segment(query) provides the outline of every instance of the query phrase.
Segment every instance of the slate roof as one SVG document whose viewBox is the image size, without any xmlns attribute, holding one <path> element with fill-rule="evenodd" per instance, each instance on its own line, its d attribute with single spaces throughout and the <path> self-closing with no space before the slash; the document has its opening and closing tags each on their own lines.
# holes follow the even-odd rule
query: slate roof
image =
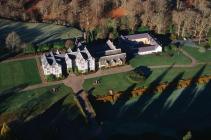
<svg viewBox="0 0 211 140">
<path fill-rule="evenodd" d="M 147 38 L 151 37 L 148 33 L 144 33 L 142 34 L 137 34 L 124 36 L 124 38 L 128 38 L 126 39 L 130 40 L 143 38 Z"/>
<path fill-rule="evenodd" d="M 82 52 L 81 53 L 82 57 L 86 60 L 89 58 L 87 54 L 88 53 Z"/>
<path fill-rule="evenodd" d="M 149 35 L 151 34 L 146 33 L 142 33 L 144 34 L 138 34 L 125 36 L 121 36 L 121 39 L 124 40 L 124 44 L 125 43 L 131 47 L 133 47 L 130 49 L 137 49 L 140 51 L 138 52 L 143 52 L 152 51 L 159 47 L 159 44 L 155 41 L 156 40 Z M 132 40 L 140 39 L 142 38 L 147 38 L 150 42 L 150 44 L 144 44 L 143 42 L 139 42 L 133 41 Z"/>
<path fill-rule="evenodd" d="M 140 52 L 144 52 L 156 50 L 157 46 L 153 45 L 153 46 L 144 47 L 140 47 L 139 50 Z"/>
</svg>

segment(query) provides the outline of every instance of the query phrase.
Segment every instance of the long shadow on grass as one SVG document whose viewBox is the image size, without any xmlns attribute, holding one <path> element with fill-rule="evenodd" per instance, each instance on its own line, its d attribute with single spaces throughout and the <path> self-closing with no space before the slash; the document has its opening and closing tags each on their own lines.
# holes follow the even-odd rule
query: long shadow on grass
<svg viewBox="0 0 211 140">
<path fill-rule="evenodd" d="M 192 79 L 191 82 L 190 86 L 186 88 L 181 92 L 179 96 L 176 100 L 172 105 L 167 107 L 165 110 L 167 110 L 165 115 L 163 117 L 163 121 L 168 122 L 175 127 L 182 128 L 184 129 L 189 126 L 196 122 L 197 119 L 199 121 L 197 117 L 196 117 L 200 110 L 198 110 L 198 107 L 192 108 L 192 106 L 192 105 L 197 103 L 197 100 L 201 94 L 201 93 L 208 92 L 206 91 L 208 87 L 207 85 L 204 90 L 200 91 L 199 90 L 197 85 L 195 82 L 201 75 L 203 72 L 206 66 L 205 64 L 195 75 Z M 211 98 L 210 97 L 208 98 L 203 98 L 205 102 L 206 100 Z M 190 109 L 191 107 L 192 109 L 193 110 L 191 112 Z M 201 102 L 202 103 L 203 103 L 202 99 Z M 211 84 L 206 84 L 209 85 Z M 172 119 L 169 119 L 170 118 Z M 172 121 L 173 120 L 175 121 Z M 179 122 L 181 123 L 178 123 Z"/>
<path fill-rule="evenodd" d="M 84 135 L 80 135 L 81 132 L 84 131 L 85 123 L 82 119 L 82 116 L 79 115 L 78 112 L 79 111 L 77 106 L 68 106 L 63 104 L 66 99 L 68 95 L 59 100 L 51 106 L 43 113 L 28 121 L 24 123 L 17 122 L 13 124 L 14 130 L 16 130 L 17 135 L 22 136 L 21 138 L 24 140 L 25 139 L 35 140 L 39 139 L 50 140 L 69 140 L 70 138 L 74 140 L 80 139 L 84 139 Z M 70 119 L 70 115 L 72 116 Z"/>
<path fill-rule="evenodd" d="M 174 104 L 174 106 L 170 107 L 169 107 L 166 109 L 170 108 L 169 111 L 171 111 L 173 114 L 174 110 L 182 109 L 181 110 L 180 114 L 181 113 L 185 112 L 188 106 L 188 104 L 191 104 L 193 97 L 194 97 L 197 90 L 197 84 L 195 82 L 201 75 L 206 67 L 206 65 L 204 65 L 193 77 L 190 83 L 190 86 L 186 88 L 182 91 L 180 96 L 177 99 Z M 177 113 L 179 113 L 178 111 Z"/>
<path fill-rule="evenodd" d="M 154 95 L 154 91 L 156 87 L 159 83 L 161 83 L 162 80 L 165 76 L 171 69 L 173 65 L 168 68 L 159 76 L 151 83 L 143 94 L 143 95 L 140 96 L 136 102 L 129 106 L 124 107 L 123 111 L 122 109 L 120 113 L 121 114 L 122 114 L 121 116 L 125 118 L 127 120 L 134 119 L 134 115 L 135 116 L 139 113 L 141 108 L 144 108 L 153 97 Z"/>
<path fill-rule="evenodd" d="M 143 124 L 140 128 L 136 133 L 144 133 L 145 131 L 141 129 L 146 127 L 146 132 L 152 132 L 150 131 L 161 133 L 168 133 L 173 136 L 181 139 L 184 134 L 183 132 L 187 132 L 187 130 L 194 130 L 193 136 L 200 138 L 197 132 L 202 131 L 206 128 L 211 128 L 211 122 L 210 115 L 211 117 L 211 112 L 209 108 L 211 105 L 211 96 L 210 92 L 211 88 L 211 80 L 205 87 L 197 85 L 196 85 L 195 81 L 200 77 L 204 70 L 206 66 L 204 65 L 193 77 L 191 81 L 191 86 L 183 89 L 176 90 L 176 85 L 179 81 L 183 74 L 182 72 L 174 78 L 174 79 L 164 92 L 157 96 L 157 98 L 154 98 L 155 94 L 153 93 L 156 83 L 160 83 L 162 79 L 166 74 L 169 71 L 167 70 L 154 81 L 143 95 L 139 97 L 138 101 L 133 104 L 127 106 L 125 110 L 121 112 L 121 116 L 117 119 L 112 108 L 116 105 L 101 103 L 95 104 L 97 115 L 100 115 L 100 121 L 110 122 L 105 126 L 105 130 L 113 134 L 112 130 L 115 131 L 115 127 L 121 127 L 121 125 L 131 123 L 128 127 L 133 127 L 132 131 L 137 127 L 138 123 Z M 153 102 L 148 106 L 146 110 L 140 113 L 140 111 L 151 101 Z M 210 139 L 210 135 L 207 131 L 206 137 L 208 135 Z M 134 126 L 132 125 L 134 120 L 135 122 Z M 158 100 L 152 100 L 153 98 Z M 132 129 L 128 129 L 128 133 L 129 131 Z M 203 87 L 203 89 L 199 88 Z M 150 126 L 150 128 L 146 126 Z"/>
<path fill-rule="evenodd" d="M 0 29 L 0 31 L 2 34 L 0 35 L 0 39 L 3 40 L 4 40 L 9 33 L 14 31 L 22 38 L 20 39 L 26 42 L 31 42 L 32 40 L 32 38 L 36 38 L 43 34 L 42 32 L 34 28 L 30 29 L 26 27 L 22 24 L 18 22 L 13 24 L 12 24 Z"/>
<path fill-rule="evenodd" d="M 42 114 L 33 119 L 32 120 L 21 125 L 20 126 L 16 123 L 12 124 L 14 125 L 14 129 L 17 131 L 18 135 L 23 136 L 23 139 L 26 139 L 31 137 L 32 140 L 39 139 L 43 138 L 41 134 L 43 130 L 51 124 L 57 115 L 57 114 L 61 108 L 64 101 L 66 97 L 67 96 L 65 96 L 54 104 L 49 108 Z"/>
<path fill-rule="evenodd" d="M 155 95 L 153 96 L 158 97 L 154 100 L 151 101 L 153 102 L 149 102 L 148 106 L 145 106 L 140 112 L 137 117 L 138 117 L 138 119 L 142 118 L 142 119 L 146 118 L 144 119 L 152 118 L 149 120 L 153 121 L 153 119 L 155 119 L 161 115 L 162 115 L 162 111 L 166 101 L 173 92 L 174 91 L 177 89 L 177 86 L 179 82 L 182 78 L 184 74 L 184 72 L 183 72 L 179 74 L 168 84 L 168 85 L 164 91 L 160 94 L 156 93 L 154 93 Z"/>
<path fill-rule="evenodd" d="M 140 110 L 151 98 L 154 95 L 153 92 L 156 86 L 162 81 L 163 77 L 167 74 L 170 69 L 171 71 L 172 66 L 168 67 L 163 73 L 154 80 L 147 89 L 145 93 L 140 97 L 139 97 L 138 101 L 131 105 L 129 106 L 124 104 L 129 100 L 130 96 L 129 92 L 130 93 L 133 90 L 136 85 L 134 84 L 129 87 L 126 91 L 125 90 L 122 97 L 121 98 L 123 99 L 118 99 L 118 101 L 114 104 L 112 104 L 108 102 L 104 103 L 96 101 L 95 97 L 90 97 L 91 101 L 92 104 L 95 109 L 97 116 L 96 116 L 99 121 L 105 120 L 109 121 L 108 120 L 120 119 L 118 118 L 124 119 L 122 118 L 130 119 L 131 116 L 134 120 L 134 115 L 136 116 L 137 114 Z"/>
<path fill-rule="evenodd" d="M 96 119 L 100 121 L 101 120 L 112 120 L 116 118 L 119 111 L 122 106 L 131 98 L 131 94 L 130 94 L 136 86 L 136 84 L 133 84 L 125 90 L 120 97 L 116 102 L 115 104 L 109 103 L 111 102 L 107 102 L 105 103 L 96 101 L 96 97 L 95 97 L 91 94 L 89 94 L 89 97 L 90 101 L 92 104 L 95 110 L 97 115 L 96 118 Z M 93 88 L 92 88 L 88 91 L 92 91 L 95 89 Z"/>
<path fill-rule="evenodd" d="M 194 140 L 210 140 L 211 138 L 211 125 L 210 127 L 211 122 L 210 115 L 211 117 L 211 112 L 209 108 L 211 105 L 211 101 L 210 103 L 211 97 L 211 80 L 202 91 L 201 90 L 199 95 L 194 101 L 188 109 L 186 113 L 186 114 L 190 116 L 187 116 L 192 119 L 197 126 L 198 127 L 194 126 L 191 127 L 191 122 L 189 122 L 189 127 L 188 125 L 187 129 L 192 131 L 192 136 Z"/>
<path fill-rule="evenodd" d="M 0 106 L 1 104 L 1 103 L 8 99 L 10 97 L 14 95 L 14 94 L 18 94 L 21 90 L 25 89 L 28 85 L 29 84 L 23 84 L 16 86 L 5 90 L 0 92 Z M 0 109 L 0 112 L 4 111 L 4 109 L 2 106 Z"/>
</svg>

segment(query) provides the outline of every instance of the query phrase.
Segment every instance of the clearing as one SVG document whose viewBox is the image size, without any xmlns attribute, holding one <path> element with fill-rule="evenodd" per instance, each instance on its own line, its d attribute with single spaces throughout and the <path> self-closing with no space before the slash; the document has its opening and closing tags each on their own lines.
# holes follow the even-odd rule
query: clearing
<svg viewBox="0 0 211 140">
<path fill-rule="evenodd" d="M 113 137 L 116 136 L 114 139 L 124 139 L 124 136 L 134 136 L 134 139 L 138 139 L 144 137 L 143 133 L 144 134 L 148 133 L 152 137 L 159 138 L 160 135 L 156 135 L 158 133 L 165 136 L 170 136 L 178 139 L 178 133 L 182 135 L 182 131 L 177 130 L 186 130 L 200 129 L 205 130 L 203 129 L 210 126 L 210 120 L 209 118 L 211 111 L 206 108 L 211 105 L 211 94 L 209 94 L 211 89 L 211 85 L 210 83 L 206 85 L 194 86 L 179 90 L 171 89 L 163 93 L 151 94 L 145 94 L 141 96 L 132 98 L 128 100 L 121 100 L 113 104 L 98 102 L 93 103 L 95 110 L 98 115 L 98 120 L 103 123 L 102 128 L 107 134 Z M 160 139 L 169 139 L 167 137 Z"/>
<path fill-rule="evenodd" d="M 182 48 L 191 55 L 199 62 L 206 62 L 204 63 L 209 62 L 211 62 L 211 51 L 208 51 L 208 50 L 204 53 L 199 52 L 198 49 L 198 48 L 191 47 L 185 46 Z"/>
<path fill-rule="evenodd" d="M 130 65 L 135 68 L 140 66 L 140 65 L 144 66 L 155 65 L 153 66 L 159 65 L 163 65 L 180 64 L 190 64 L 191 62 L 191 60 L 181 52 L 180 51 L 176 52 L 178 51 L 169 51 L 166 53 L 162 53 L 159 55 L 153 54 L 149 55 L 141 56 L 138 55 L 133 58 L 129 61 Z M 174 56 L 169 56 L 169 54 L 170 53 Z"/>
<path fill-rule="evenodd" d="M 126 90 L 133 85 L 135 84 L 129 81 L 131 80 L 128 80 L 127 75 L 126 73 L 118 73 L 120 74 L 115 74 L 106 76 L 89 79 L 85 80 L 84 84 L 83 85 L 84 89 L 88 91 L 89 90 L 93 87 L 95 87 L 94 92 L 93 90 L 93 95 L 105 95 L 109 92 L 108 91 L 112 89 L 114 91 L 124 91 Z M 136 84 L 135 86 L 138 87 L 148 86 L 151 83 L 163 74 L 164 74 L 164 75 L 159 82 L 170 82 L 178 75 L 184 72 L 184 75 L 180 78 L 182 79 L 186 79 L 191 78 L 199 71 L 204 67 L 201 65 L 191 68 L 172 68 L 168 70 L 168 68 L 153 69 L 151 74 L 144 82 Z M 203 72 L 200 73 L 200 75 L 209 75 L 211 70 L 211 66 L 209 65 L 208 65 L 204 68 Z M 93 83 L 97 80 L 101 81 L 100 82 L 100 84 L 96 86 L 93 85 Z M 166 70 L 167 72 L 165 75 L 164 73 Z"/>
<path fill-rule="evenodd" d="M 79 30 L 75 28 L 62 26 L 58 25 L 42 23 L 30 23 L 18 22 L 2 19 L 0 19 L 0 32 L 1 32 L 0 36 L 0 40 L 5 40 L 6 36 L 11 32 L 13 31 L 17 32 L 20 36 L 22 40 L 28 43 L 43 44 L 49 42 L 67 39 L 72 38 L 82 37 L 82 32 Z"/>
<path fill-rule="evenodd" d="M 37 66 L 36 60 L 34 59 L 31 59 L 27 60 L 17 61 L 5 63 L 0 63 L 0 91 L 17 86 L 30 85 L 41 83 L 41 81 Z"/>
<path fill-rule="evenodd" d="M 64 137 L 69 136 L 72 138 L 77 139 L 74 137 L 81 137 L 77 129 L 79 126 L 82 130 L 85 126 L 85 118 L 83 114 L 80 109 L 71 89 L 67 87 L 63 84 L 51 86 L 23 92 L 19 92 L 18 90 L 8 93 L 1 94 L 0 103 L 0 127 L 3 122 L 9 122 L 13 121 L 18 122 L 18 127 L 13 129 L 16 132 L 17 136 L 21 136 L 22 139 L 34 139 L 32 140 L 41 139 L 54 139 L 55 136 Z M 60 134 L 57 130 L 61 130 Z M 54 135 L 48 135 L 53 134 Z"/>
</svg>

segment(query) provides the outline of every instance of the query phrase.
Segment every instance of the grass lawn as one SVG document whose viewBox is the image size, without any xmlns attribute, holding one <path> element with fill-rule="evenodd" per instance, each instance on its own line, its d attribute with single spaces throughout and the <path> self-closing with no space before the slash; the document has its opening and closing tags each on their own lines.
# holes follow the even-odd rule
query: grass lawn
<svg viewBox="0 0 211 140">
<path fill-rule="evenodd" d="M 66 39 L 71 38 L 75 38 L 80 37 L 82 36 L 82 32 L 79 30 L 75 28 L 62 26 L 58 25 L 41 23 L 32 23 L 16 22 L 8 20 L 2 19 L 0 19 L 0 40 L 4 40 L 8 34 L 9 33 L 13 31 L 17 32 L 20 36 L 23 41 L 30 43 L 35 43 L 44 44 L 44 43 L 53 41 Z"/>
<path fill-rule="evenodd" d="M 127 75 L 124 73 L 118 73 L 120 74 L 116 74 L 102 77 L 97 78 L 89 79 L 85 81 L 83 86 L 87 91 L 91 89 L 95 80 L 100 80 L 100 85 L 96 86 L 95 90 L 93 92 L 94 95 L 104 95 L 108 93 L 108 90 L 120 91 L 124 91 L 128 88 L 134 84 L 128 80 Z M 184 72 L 183 79 L 191 78 L 203 67 L 201 66 L 196 66 L 198 67 L 190 68 L 174 68 L 169 70 L 167 74 L 163 77 L 161 81 L 164 82 L 169 82 L 173 80 L 177 75 L 183 72 Z M 145 82 L 136 84 L 136 88 L 137 87 L 147 86 L 159 76 L 166 70 L 166 68 L 164 69 L 154 69 L 153 68 L 152 73 Z M 209 64 L 204 70 L 201 75 L 206 75 L 211 74 L 211 67 Z"/>
<path fill-rule="evenodd" d="M 184 46 L 183 49 L 185 50 L 190 54 L 197 60 L 199 61 L 197 62 L 211 62 L 211 51 L 207 51 L 204 53 L 199 52 L 198 49 L 199 48 L 196 48 Z"/>
<path fill-rule="evenodd" d="M 180 129 L 183 133 L 184 127 L 188 130 L 197 129 L 203 129 L 209 126 L 210 128 L 210 123 L 209 115 L 211 111 L 207 110 L 207 106 L 211 106 L 211 97 L 210 92 L 211 88 L 210 84 L 204 85 L 194 86 L 183 89 L 174 90 L 169 92 L 153 94 L 149 95 L 150 94 L 135 97 L 123 102 L 119 101 L 112 105 L 101 103 L 95 103 L 94 106 L 95 109 L 100 121 L 104 122 L 102 129 L 109 135 L 120 135 L 115 139 L 124 139 L 124 136 L 121 136 L 121 134 L 128 135 L 128 139 L 134 136 L 138 136 L 133 139 L 140 139 L 142 134 L 147 133 L 152 136 L 154 133 L 157 139 L 160 136 L 155 134 L 158 133 L 164 135 L 173 137 L 177 139 L 182 135 L 178 133 Z M 168 139 L 167 137 L 163 139 Z"/>
<path fill-rule="evenodd" d="M 70 108 L 77 105 L 74 99 L 72 90 L 62 84 L 61 85 L 51 86 L 43 88 L 27 91 L 23 92 L 7 93 L 6 95 L 2 96 L 0 104 L 0 119 L 1 121 L 5 119 L 15 119 L 28 120 L 38 115 L 43 113 L 53 105 L 58 102 L 61 101 L 64 106 L 68 105 Z M 75 113 L 72 114 L 71 118 L 73 118 L 79 114 L 81 112 L 78 110 L 73 110 Z M 56 88 L 57 90 L 56 92 L 52 92 L 52 88 Z"/>
<path fill-rule="evenodd" d="M 155 65 L 170 65 L 174 63 L 177 64 L 190 64 L 191 62 L 192 61 L 180 52 L 179 55 L 177 52 L 173 52 L 174 55 L 172 57 L 168 56 L 164 53 L 163 52 L 160 56 L 152 54 L 152 55 L 139 56 L 139 55 L 133 58 L 129 61 L 130 65 L 132 65 L 134 67 L 144 66 Z"/>
<path fill-rule="evenodd" d="M 0 63 L 0 91 L 4 90 L 8 88 L 13 88 L 11 87 L 17 86 L 23 84 L 29 84 L 29 85 L 41 83 L 41 81 L 37 66 L 36 61 L 33 59 L 29 60 L 18 61 L 5 63 Z"/>
</svg>

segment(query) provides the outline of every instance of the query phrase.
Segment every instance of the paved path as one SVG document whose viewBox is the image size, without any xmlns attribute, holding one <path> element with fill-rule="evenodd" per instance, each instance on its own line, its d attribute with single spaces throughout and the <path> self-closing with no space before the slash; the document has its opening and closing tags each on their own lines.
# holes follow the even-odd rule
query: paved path
<svg viewBox="0 0 211 140">
<path fill-rule="evenodd" d="M 39 57 L 34 58 L 36 59 L 37 66 L 39 73 L 42 83 L 47 83 L 47 81 L 45 79 L 44 70 L 43 72 L 42 66 L 40 61 L 40 57 Z"/>
<path fill-rule="evenodd" d="M 114 74 L 125 72 L 126 72 L 130 71 L 134 69 L 133 67 L 129 65 L 125 65 L 125 66 L 113 68 L 108 69 L 104 70 L 100 70 L 95 73 L 86 75 L 85 74 L 84 79 L 89 79 L 97 77 L 109 75 Z M 177 64 L 172 66 L 172 67 L 177 68 L 185 68 L 194 67 L 198 64 L 197 63 L 196 59 L 192 57 L 192 56 L 182 49 L 181 48 L 181 52 L 187 57 L 191 60 L 191 64 L 181 65 L 177 65 Z M 171 66 L 172 65 L 158 65 L 154 66 L 147 66 L 152 69 L 161 68 L 167 68 Z"/>
<path fill-rule="evenodd" d="M 76 93 L 77 93 L 81 91 L 82 89 L 83 91 L 83 87 L 82 86 L 84 82 L 84 77 L 82 76 L 77 76 L 73 74 L 71 75 L 67 78 L 68 79 L 63 80 L 64 84 L 67 86 L 72 88 L 75 94 Z"/>
<path fill-rule="evenodd" d="M 48 82 L 34 85 L 31 85 L 27 87 L 20 91 L 25 91 L 32 90 L 44 87 L 56 85 L 64 83 L 64 81 L 55 81 L 53 82 Z"/>
<path fill-rule="evenodd" d="M 191 60 L 191 64 L 182 64 L 184 65 L 176 64 L 171 67 L 178 68 L 187 68 L 194 67 L 198 64 L 197 61 L 197 60 L 184 50 L 183 49 L 179 50 L 187 57 Z M 147 66 L 152 69 L 161 68 L 166 68 L 172 66 L 170 65 L 160 65 L 156 66 Z M 206 64 L 204 63 L 203 63 L 201 64 Z"/>
<path fill-rule="evenodd" d="M 39 55 L 31 55 L 29 56 L 15 57 L 11 58 L 1 61 L 1 63 L 13 62 L 16 61 L 25 60 L 38 58 L 41 56 Z"/>
</svg>

